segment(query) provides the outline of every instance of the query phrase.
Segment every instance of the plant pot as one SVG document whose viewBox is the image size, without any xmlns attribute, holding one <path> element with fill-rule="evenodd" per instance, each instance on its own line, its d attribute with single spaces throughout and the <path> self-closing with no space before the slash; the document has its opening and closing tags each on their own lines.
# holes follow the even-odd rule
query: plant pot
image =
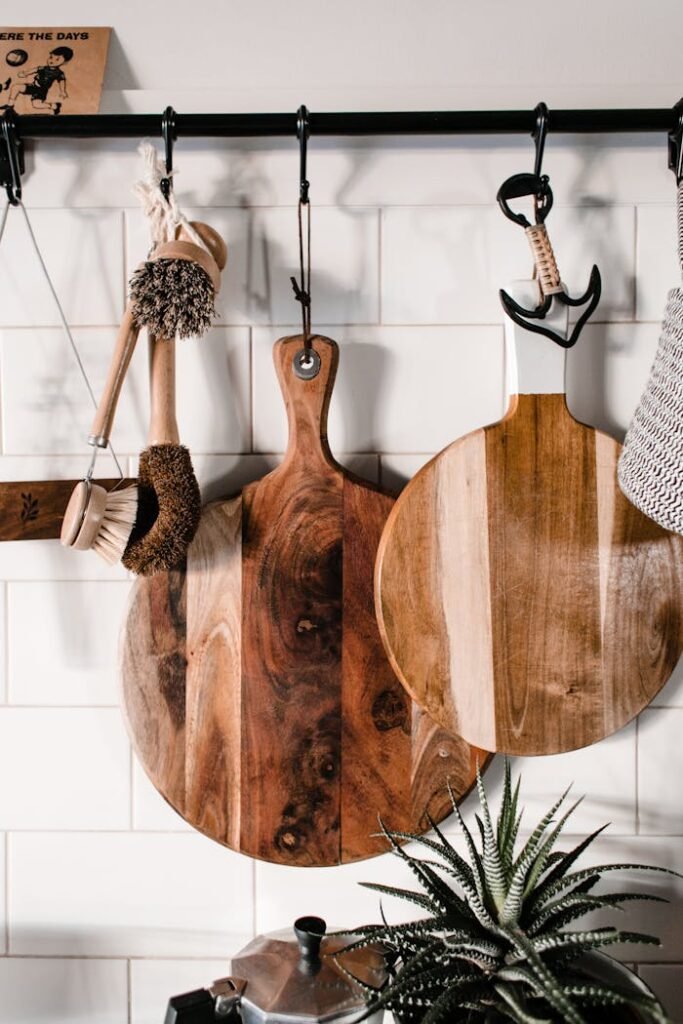
<svg viewBox="0 0 683 1024">
<path fill-rule="evenodd" d="M 634 997 L 641 996 L 654 996 L 652 990 L 636 975 L 624 965 L 603 953 L 595 951 L 584 956 L 577 964 L 577 970 L 589 980 L 599 981 L 632 993 Z M 590 1024 L 651 1024 L 651 1019 L 647 1017 L 637 1008 L 617 1007 L 613 1008 L 582 1008 L 582 1014 Z M 492 1012 L 482 1019 L 482 1024 L 502 1024 L 510 1019 L 500 1017 L 497 1013 Z M 415 1016 L 399 1016 L 394 1014 L 395 1024 L 419 1024 L 419 1018 Z"/>
<path fill-rule="evenodd" d="M 601 952 L 594 951 L 583 957 L 579 964 L 580 970 L 587 978 L 614 985 L 632 993 L 636 996 L 654 996 L 652 990 L 634 973 L 618 961 Z M 582 1011 L 588 1021 L 603 1024 L 649 1024 L 650 1020 L 637 1008 L 620 1007 L 611 1010 L 599 1009 Z"/>
</svg>

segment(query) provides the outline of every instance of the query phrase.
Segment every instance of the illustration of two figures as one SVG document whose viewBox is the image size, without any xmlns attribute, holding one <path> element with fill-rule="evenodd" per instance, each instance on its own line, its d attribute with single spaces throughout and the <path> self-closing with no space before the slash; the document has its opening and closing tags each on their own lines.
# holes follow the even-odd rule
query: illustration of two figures
<svg viewBox="0 0 683 1024">
<path fill-rule="evenodd" d="M 67 81 L 63 68 L 73 57 L 73 50 L 67 46 L 60 46 L 50 51 L 45 64 L 35 66 L 30 69 L 15 71 L 16 78 L 20 80 L 13 83 L 11 78 L 0 85 L 0 100 L 4 99 L 1 94 L 6 90 L 9 94 L 5 103 L 0 102 L 0 111 L 14 108 L 17 101 L 23 94 L 30 102 L 34 111 L 51 111 L 55 116 L 60 113 L 63 101 L 68 98 Z M 12 51 L 16 54 L 26 51 Z"/>
</svg>

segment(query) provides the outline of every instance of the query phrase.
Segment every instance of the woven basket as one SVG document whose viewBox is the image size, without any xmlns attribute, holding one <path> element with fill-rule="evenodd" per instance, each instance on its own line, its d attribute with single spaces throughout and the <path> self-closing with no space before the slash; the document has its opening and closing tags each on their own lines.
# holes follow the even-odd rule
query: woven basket
<svg viewBox="0 0 683 1024">
<path fill-rule="evenodd" d="M 659 344 L 647 383 L 627 433 L 618 465 L 618 478 L 621 489 L 627 498 L 646 515 L 668 530 L 683 534 L 683 288 L 675 288 L 669 292 Z M 678 235 L 679 257 L 683 269 L 683 187 L 678 188 Z"/>
</svg>

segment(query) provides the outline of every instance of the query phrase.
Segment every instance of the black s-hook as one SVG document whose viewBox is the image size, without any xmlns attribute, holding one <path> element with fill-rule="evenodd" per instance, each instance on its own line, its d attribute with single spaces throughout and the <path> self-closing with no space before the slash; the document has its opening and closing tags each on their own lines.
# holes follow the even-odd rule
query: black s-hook
<svg viewBox="0 0 683 1024">
<path fill-rule="evenodd" d="M 543 102 L 540 102 L 535 109 L 536 124 L 532 133 L 532 137 L 535 143 L 535 158 L 534 173 L 537 177 L 541 177 L 541 171 L 548 128 L 549 114 L 547 105 Z"/>
<path fill-rule="evenodd" d="M 541 174 L 546 139 L 548 131 L 549 112 L 546 103 L 540 102 L 534 110 L 536 120 L 534 129 L 531 134 L 535 144 L 535 160 L 533 173 L 522 173 L 511 176 L 501 186 L 497 194 L 497 200 L 502 211 L 507 218 L 525 228 L 530 227 L 530 222 L 524 214 L 511 211 L 507 200 L 527 196 L 534 196 L 535 223 L 544 223 L 553 205 L 553 194 L 549 184 L 549 176 Z"/>
<path fill-rule="evenodd" d="M 160 180 L 160 189 L 166 201 L 169 202 L 172 185 L 173 161 L 173 144 L 177 137 L 176 120 L 176 114 L 173 107 L 169 106 L 163 111 L 161 126 L 162 135 L 164 143 L 166 176 Z"/>
<path fill-rule="evenodd" d="M 297 111 L 297 137 L 299 141 L 300 149 L 300 171 L 299 175 L 300 183 L 300 201 L 306 205 L 309 201 L 309 190 L 310 184 L 307 178 L 307 145 L 310 132 L 310 127 L 309 112 L 306 106 L 302 104 Z"/>
</svg>

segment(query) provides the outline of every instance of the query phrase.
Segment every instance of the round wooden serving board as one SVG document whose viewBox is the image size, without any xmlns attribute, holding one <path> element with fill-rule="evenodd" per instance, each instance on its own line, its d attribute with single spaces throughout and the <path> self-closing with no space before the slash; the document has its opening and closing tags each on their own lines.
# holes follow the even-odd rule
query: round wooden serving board
<svg viewBox="0 0 683 1024">
<path fill-rule="evenodd" d="M 334 865 L 386 851 L 386 842 L 376 836 L 378 814 L 393 828 L 421 831 L 428 827 L 425 811 L 438 821 L 450 812 L 446 780 L 459 798 L 471 788 L 477 763 L 488 756 L 441 729 L 409 700 L 387 661 L 374 617 L 373 568 L 379 538 L 395 498 L 340 468 L 331 455 L 326 436 L 327 413 L 338 360 L 337 344 L 318 335 L 312 339 L 322 367 L 313 380 L 299 380 L 291 366 L 304 341 L 297 335 L 275 343 L 274 358 L 289 418 L 289 447 L 282 465 L 237 496 L 206 505 L 184 570 L 136 580 L 124 630 L 122 678 L 125 713 L 135 750 L 154 785 L 186 820 L 208 836 L 242 853 L 283 864 Z"/>
<path fill-rule="evenodd" d="M 683 639 L 683 539 L 656 526 L 625 499 L 617 487 L 616 466 L 620 445 L 612 438 L 571 418 L 564 396 L 564 350 L 550 340 L 510 325 L 506 325 L 508 368 L 518 372 L 508 413 L 501 422 L 474 432 L 449 446 L 416 474 L 394 506 L 380 542 L 376 571 L 376 605 L 381 634 L 395 670 L 414 699 L 447 729 L 488 750 L 525 755 L 555 753 L 589 745 L 620 728 L 644 708 L 667 681 L 681 654 Z M 518 287 L 519 302 L 534 301 Z"/>
</svg>

